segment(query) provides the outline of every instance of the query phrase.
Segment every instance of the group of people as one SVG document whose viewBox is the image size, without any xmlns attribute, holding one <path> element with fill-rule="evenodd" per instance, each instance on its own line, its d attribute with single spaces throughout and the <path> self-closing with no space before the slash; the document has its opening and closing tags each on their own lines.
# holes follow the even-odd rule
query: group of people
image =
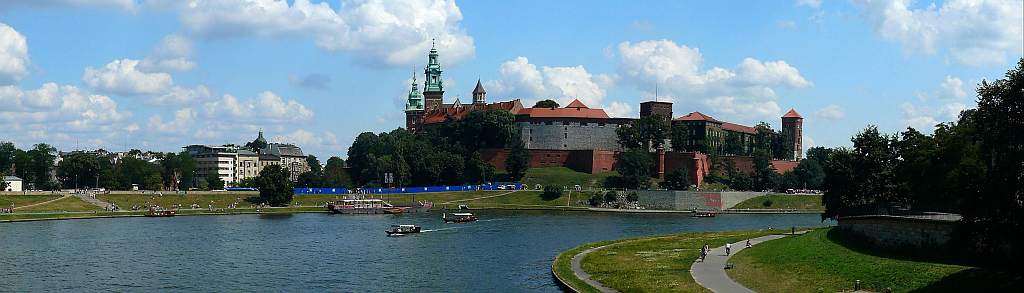
<svg viewBox="0 0 1024 293">
<path fill-rule="evenodd" d="M 705 244 L 701 247 L 699 261 L 702 262 L 705 260 L 706 256 L 710 253 L 710 250 L 709 245 Z M 731 254 L 731 243 L 726 243 L 725 248 L 725 255 L 727 256 Z M 752 245 L 750 241 L 750 239 L 747 239 L 745 243 L 745 248 L 750 248 Z"/>
</svg>

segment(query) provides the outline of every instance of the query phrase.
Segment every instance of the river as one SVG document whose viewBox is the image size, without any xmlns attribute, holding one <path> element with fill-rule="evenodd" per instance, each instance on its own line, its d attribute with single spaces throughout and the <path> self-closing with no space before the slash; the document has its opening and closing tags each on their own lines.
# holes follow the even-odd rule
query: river
<svg viewBox="0 0 1024 293">
<path fill-rule="evenodd" d="M 560 292 L 550 273 L 551 260 L 560 252 L 584 243 L 636 236 L 695 231 L 714 231 L 767 228 L 788 229 L 792 226 L 823 226 L 818 214 L 750 215 L 721 215 L 715 218 L 693 218 L 679 214 L 646 214 L 520 211 L 480 211 L 481 221 L 464 224 L 443 224 L 437 212 L 396 216 L 386 215 L 339 215 L 317 214 L 204 216 L 183 216 L 172 218 L 126 218 L 0 223 L 0 291 L 227 291 L 466 292 Z M 391 224 L 418 224 L 428 231 L 420 234 L 401 237 L 386 237 L 383 230 Z"/>
</svg>

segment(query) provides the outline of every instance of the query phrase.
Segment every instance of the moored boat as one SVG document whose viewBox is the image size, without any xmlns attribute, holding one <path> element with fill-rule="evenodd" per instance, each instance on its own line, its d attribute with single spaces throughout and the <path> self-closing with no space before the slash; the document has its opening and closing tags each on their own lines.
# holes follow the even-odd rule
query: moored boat
<svg viewBox="0 0 1024 293">
<path fill-rule="evenodd" d="M 442 220 L 446 223 L 459 223 L 472 222 L 480 219 L 475 215 L 471 213 L 453 213 L 449 214 L 445 212 L 442 216 Z"/>
<path fill-rule="evenodd" d="M 393 214 L 398 213 L 425 212 L 429 211 L 433 206 L 431 202 L 418 202 L 410 206 L 396 206 L 380 199 L 346 199 L 329 203 L 326 207 L 329 212 L 336 214 L 382 214 L 386 213 Z"/>
<path fill-rule="evenodd" d="M 153 207 L 151 207 L 144 215 L 144 216 L 149 217 L 172 217 L 176 215 L 176 212 L 172 210 L 157 209 Z"/>
<path fill-rule="evenodd" d="M 409 234 L 417 233 L 421 233 L 421 227 L 414 225 L 391 225 L 389 229 L 385 231 L 388 236 L 401 236 Z"/>
</svg>

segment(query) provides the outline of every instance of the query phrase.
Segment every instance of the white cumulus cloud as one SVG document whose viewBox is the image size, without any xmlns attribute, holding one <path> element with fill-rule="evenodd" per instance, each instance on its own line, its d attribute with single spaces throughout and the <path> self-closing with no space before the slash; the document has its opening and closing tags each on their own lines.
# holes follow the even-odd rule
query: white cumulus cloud
<svg viewBox="0 0 1024 293">
<path fill-rule="evenodd" d="M 298 36 L 311 38 L 319 47 L 331 51 L 356 52 L 358 62 L 375 64 L 398 65 L 422 64 L 425 52 L 431 48 L 433 38 L 447 64 L 458 63 L 474 56 L 474 40 L 458 25 L 462 18 L 461 11 L 453 0 L 425 0 L 393 1 L 377 0 L 342 0 L 338 11 L 325 2 L 313 3 L 308 0 L 296 0 L 292 2 L 269 0 L 210 0 L 206 1 L 173 1 L 163 6 L 170 6 L 179 11 L 181 20 L 186 29 L 208 38 L 222 38 L 248 35 L 264 37 L 293 37 Z"/>
<path fill-rule="evenodd" d="M 111 62 L 101 68 L 95 69 L 92 67 L 87 67 L 83 76 L 83 80 L 86 84 L 95 89 L 113 94 L 128 95 L 147 95 L 164 93 L 168 91 L 173 84 L 173 80 L 170 74 L 162 72 L 147 73 L 138 69 L 139 60 L 129 59 L 119 59 Z"/>
<path fill-rule="evenodd" d="M 843 109 L 838 105 L 832 104 L 818 110 L 815 114 L 815 116 L 821 119 L 828 120 L 839 120 L 845 118 L 845 113 Z"/>
<path fill-rule="evenodd" d="M 687 103 L 704 107 L 712 114 L 723 114 L 739 119 L 775 118 L 782 112 L 777 102 L 775 88 L 803 88 L 813 86 L 811 82 L 801 75 L 799 70 L 782 60 L 770 61 L 763 61 L 753 58 L 745 58 L 733 70 L 719 67 L 704 68 L 702 55 L 699 49 L 677 44 L 669 39 L 635 42 L 622 42 L 618 46 L 620 76 L 624 79 L 632 82 L 644 91 L 643 96 L 653 96 L 652 83 L 657 82 L 661 91 L 658 96 L 667 96 L 677 103 Z"/>
<path fill-rule="evenodd" d="M 909 0 L 858 0 L 868 21 L 872 23 L 883 38 L 900 43 L 907 53 L 923 52 L 929 54 L 935 54 L 941 49 L 948 49 L 949 54 L 957 62 L 970 65 L 1000 64 L 1005 62 L 1007 55 L 1018 56 L 1024 54 L 1024 5 L 1024 1 L 1014 0 L 945 0 L 940 7 L 932 3 L 922 8 L 912 8 L 913 2 Z"/>
<path fill-rule="evenodd" d="M 557 67 L 541 66 L 540 68 L 529 62 L 528 58 L 521 56 L 505 62 L 499 68 L 500 79 L 488 81 L 486 85 L 488 91 L 500 96 L 505 95 L 523 98 L 524 102 L 528 104 L 535 101 L 549 98 L 555 100 L 564 106 L 574 99 L 578 99 L 586 105 L 593 107 L 602 105 L 607 93 L 604 86 L 610 83 L 611 78 L 604 75 L 595 75 L 590 73 L 581 65 L 569 67 Z"/>
<path fill-rule="evenodd" d="M 290 122 L 305 121 L 312 118 L 313 112 L 303 105 L 294 100 L 285 100 L 279 96 L 270 91 L 266 91 L 259 94 L 256 98 L 245 100 L 237 98 L 231 95 L 225 95 L 220 99 L 205 104 L 207 117 L 212 117 L 223 118 L 235 121 L 243 121 Z"/>
<path fill-rule="evenodd" d="M 0 85 L 13 84 L 28 75 L 29 56 L 26 38 L 13 28 L 3 23 L 0 23 Z"/>
</svg>

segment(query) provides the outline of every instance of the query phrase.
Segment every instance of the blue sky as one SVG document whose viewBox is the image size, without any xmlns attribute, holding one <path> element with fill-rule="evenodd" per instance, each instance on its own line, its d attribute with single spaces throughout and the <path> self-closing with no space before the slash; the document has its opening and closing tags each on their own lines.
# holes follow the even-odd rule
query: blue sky
<svg viewBox="0 0 1024 293">
<path fill-rule="evenodd" d="M 764 120 L 778 128 L 780 115 L 793 107 L 805 117 L 805 145 L 848 146 L 850 136 L 870 123 L 892 133 L 911 125 L 919 128 L 954 119 L 958 110 L 974 106 L 974 86 L 982 79 L 999 79 L 1024 53 L 1024 4 L 1020 1 L 688 1 L 328 1 L 212 0 L 208 1 L 72 0 L 6 1 L 0 4 L 0 121 L 5 126 L 0 138 L 25 147 L 44 141 L 64 150 L 102 148 L 113 150 L 132 148 L 174 152 L 189 143 L 241 143 L 252 139 L 260 127 L 274 140 L 296 143 L 317 156 L 342 155 L 358 132 L 385 131 L 404 125 L 403 100 L 414 70 L 420 77 L 432 39 L 437 39 L 446 83 L 446 103 L 458 96 L 466 102 L 478 77 L 485 84 L 490 102 L 518 98 L 529 104 L 539 99 L 552 98 L 564 103 L 574 98 L 622 117 L 637 117 L 638 103 L 653 99 L 656 83 L 660 99 L 673 100 L 675 117 L 697 110 L 722 120 L 751 125 Z"/>
</svg>

